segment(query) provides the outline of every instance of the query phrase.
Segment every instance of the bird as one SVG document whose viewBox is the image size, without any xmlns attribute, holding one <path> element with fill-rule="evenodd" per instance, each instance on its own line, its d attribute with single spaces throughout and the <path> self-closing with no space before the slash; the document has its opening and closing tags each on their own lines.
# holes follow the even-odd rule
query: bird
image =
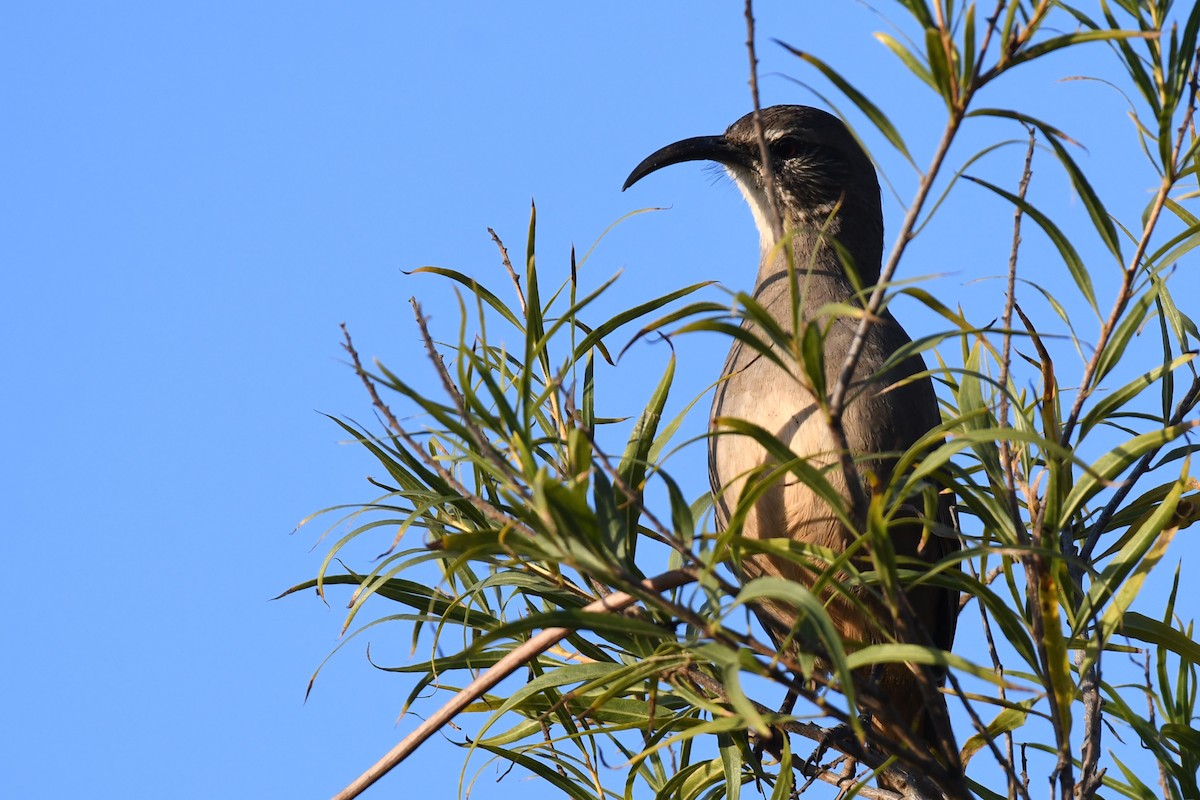
<svg viewBox="0 0 1200 800">
<path fill-rule="evenodd" d="M 748 476 L 772 462 L 766 450 L 752 437 L 723 433 L 716 420 L 737 417 L 767 430 L 823 473 L 849 504 L 856 480 L 864 498 L 891 478 L 897 458 L 942 422 L 932 381 L 920 354 L 891 358 L 912 340 L 885 307 L 869 321 L 841 420 L 845 445 L 855 460 L 850 476 L 840 467 L 840 445 L 816 395 L 834 386 L 858 326 L 858 317 L 831 311 L 831 304 L 862 307 L 862 289 L 880 281 L 884 231 L 879 182 L 871 159 L 841 119 L 817 108 L 798 105 L 779 105 L 760 109 L 759 122 L 769 158 L 764 161 L 754 111 L 736 121 L 721 135 L 689 138 L 663 147 L 646 158 L 630 173 L 623 190 L 663 167 L 690 161 L 716 162 L 730 176 L 748 203 L 759 233 L 761 255 L 752 297 L 785 331 L 794 330 L 792 275 L 800 289 L 798 322 L 822 331 L 823 387 L 783 354 L 783 368 L 740 338 L 734 339 L 713 398 L 709 440 L 709 470 L 718 529 L 726 528 Z M 849 588 L 862 602 L 855 604 L 828 592 L 821 597 L 842 638 L 855 645 L 907 640 L 948 650 L 952 647 L 959 604 L 957 591 L 924 584 L 904 592 L 921 631 L 896 625 L 883 607 L 859 586 Z M 741 535 L 750 539 L 788 538 L 842 552 L 856 540 L 812 486 L 792 478 L 776 482 L 759 497 L 745 518 Z M 873 725 L 893 741 L 917 743 L 944 758 L 957 758 L 953 741 L 945 742 L 948 723 L 936 724 L 931 703 L 940 704 L 941 720 L 947 720 L 942 694 L 921 691 L 920 680 L 906 664 L 886 664 L 870 677 L 888 712 L 873 717 Z M 936 503 L 940 536 L 918 521 L 891 526 L 888 535 L 896 554 L 934 564 L 958 550 L 948 498 L 943 492 Z M 744 579 L 773 575 L 812 586 L 813 573 L 794 561 L 757 552 L 736 565 Z M 754 609 L 777 645 L 796 623 L 797 609 L 769 600 Z M 898 790 L 897 780 L 880 778 L 881 786 Z M 934 669 L 934 680 L 941 686 L 945 673 Z M 741 326 L 753 332 L 755 324 L 748 318 Z"/>
</svg>

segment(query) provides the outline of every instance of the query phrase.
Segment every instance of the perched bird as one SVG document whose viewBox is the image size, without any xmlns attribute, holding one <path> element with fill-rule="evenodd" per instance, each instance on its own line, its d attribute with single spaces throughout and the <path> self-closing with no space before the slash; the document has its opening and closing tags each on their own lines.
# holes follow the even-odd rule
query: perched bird
<svg viewBox="0 0 1200 800">
<path fill-rule="evenodd" d="M 830 312 L 829 304 L 862 306 L 860 288 L 878 282 L 883 250 L 883 225 L 879 185 L 872 162 L 839 118 L 806 106 L 786 105 L 762 109 L 760 119 L 770 158 L 765 165 L 752 113 L 738 120 L 723 135 L 690 138 L 659 149 L 632 170 L 624 189 L 662 167 L 686 161 L 712 161 L 724 166 L 748 202 L 760 233 L 762 254 L 752 297 L 788 332 L 794 328 L 787 248 L 779 247 L 768 183 L 769 168 L 783 231 L 790 235 L 799 291 L 800 326 L 816 324 L 823 333 L 824 387 L 833 388 L 858 324 L 858 318 Z M 842 418 L 845 441 L 856 462 L 849 480 L 858 481 L 864 498 L 890 478 L 896 458 L 941 422 L 932 383 L 919 354 L 891 364 L 888 359 L 911 340 L 889 311 L 881 309 L 868 326 Z M 729 353 L 713 403 L 712 416 L 747 420 L 773 433 L 796 454 L 807 457 L 846 498 L 851 497 L 847 476 L 839 463 L 840 447 L 817 401 L 815 384 L 786 356 L 793 369 L 783 369 L 738 339 Z M 810 487 L 788 475 L 758 499 L 743 525 L 743 536 L 756 539 L 786 537 L 843 552 L 855 539 Z M 931 698 L 907 664 L 888 664 L 870 676 L 891 713 L 875 714 L 875 724 L 894 741 L 923 743 L 939 755 L 954 751 L 937 732 L 929 704 Z M 725 528 L 748 474 L 772 462 L 766 451 L 751 437 L 718 432 L 714 424 L 710 439 L 709 466 L 719 525 Z M 907 639 L 882 604 L 855 586 L 861 604 L 824 595 L 828 612 L 846 641 L 863 644 Z M 906 591 L 921 632 L 908 625 L 909 641 L 950 649 L 959 605 L 956 591 L 927 586 Z M 888 533 L 896 554 L 935 562 L 959 547 L 956 539 L 930 534 L 928 528 L 915 521 L 894 526 Z M 789 560 L 757 553 L 739 565 L 744 577 L 778 576 L 811 585 L 814 573 Z M 766 629 L 778 643 L 794 625 L 796 609 L 770 601 L 756 609 Z M 950 527 L 949 502 L 939 502 L 938 521 Z M 931 700 L 945 710 L 939 694 Z"/>
</svg>

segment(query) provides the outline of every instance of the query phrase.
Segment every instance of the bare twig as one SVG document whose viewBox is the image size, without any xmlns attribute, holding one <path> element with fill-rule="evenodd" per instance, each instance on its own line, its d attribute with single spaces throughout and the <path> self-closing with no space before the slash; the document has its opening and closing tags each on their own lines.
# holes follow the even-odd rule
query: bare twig
<svg viewBox="0 0 1200 800">
<path fill-rule="evenodd" d="M 1013 234 L 1009 261 L 1002 326 L 1004 331 L 998 384 L 1000 388 L 998 422 L 1001 427 L 1009 427 L 1009 409 L 1008 388 L 1011 370 L 1012 328 L 1013 311 L 1016 303 L 1015 292 L 1018 257 L 1021 240 L 1022 206 L 1017 204 L 1014 211 Z M 1028 541 L 1020 516 L 1019 503 L 1016 488 L 1016 479 L 1011 441 L 1006 437 L 1000 442 L 1000 461 L 1005 473 L 1007 503 L 1014 530 L 1021 541 Z M 1026 125 L 1029 138 L 1022 174 L 1018 187 L 1018 198 L 1024 201 L 1032 175 L 1032 163 L 1036 142 L 1036 131 L 1032 126 Z"/>
<path fill-rule="evenodd" d="M 519 531 L 527 535 L 534 535 L 529 528 L 467 489 L 444 466 L 439 460 L 432 457 L 424 447 L 403 427 L 387 405 L 383 402 L 378 393 L 373 378 L 363 367 L 358 353 L 354 347 L 348 330 L 343 322 L 341 326 L 345 340 L 343 346 L 351 357 L 353 367 L 371 398 L 373 405 L 396 435 L 405 443 L 411 452 L 417 456 L 460 496 L 469 502 L 488 518 L 504 527 Z"/>
<path fill-rule="evenodd" d="M 1014 211 L 1013 232 L 1008 269 L 1002 325 L 1004 331 L 999 379 L 1000 395 L 998 414 L 1000 428 L 1009 427 L 1008 385 L 1010 381 L 1013 313 L 1016 303 L 1015 292 L 1018 257 L 1021 241 L 1022 206 L 1017 204 Z M 1006 480 L 1006 504 L 1019 542 L 1028 542 L 1028 535 L 1021 521 L 1012 445 L 1007 437 L 1000 442 L 1000 461 Z M 1014 739 L 1011 731 L 1005 731 L 1006 758 L 1000 760 L 1006 772 L 1008 797 L 1012 800 L 1019 792 L 1027 798 L 1017 777 L 1014 759 Z M 1018 187 L 1018 197 L 1024 201 L 1032 175 L 1032 160 L 1035 152 L 1036 130 L 1026 124 L 1029 139 L 1021 177 Z M 980 603 L 980 612 L 989 650 L 997 676 L 1003 678 L 1004 669 L 994 644 L 989 618 L 984 606 Z M 1002 682 L 999 687 L 999 698 L 1007 702 L 1007 693 Z"/>
<path fill-rule="evenodd" d="M 783 237 L 784 231 L 775 184 L 771 153 L 765 137 L 765 133 L 761 118 L 761 108 L 757 77 L 758 62 L 755 45 L 755 22 L 752 0 L 745 0 L 745 15 L 747 26 L 747 39 L 746 44 L 750 63 L 749 82 L 753 104 L 753 122 L 759 146 L 765 187 L 770 211 L 770 220 L 775 243 L 779 242 Z"/>
<path fill-rule="evenodd" d="M 520 278 L 515 271 L 512 265 L 507 249 L 493 228 L 489 227 L 487 229 L 493 241 L 497 246 L 500 252 L 503 264 L 514 286 L 523 314 L 527 313 L 526 299 L 520 283 Z"/>
<path fill-rule="evenodd" d="M 1021 562 L 1024 568 L 1029 619 L 1034 644 L 1043 673 L 1051 682 L 1055 669 L 1047 644 L 1051 637 L 1061 637 L 1057 584 L 1045 554 L 1047 550 L 1058 548 L 1057 531 L 1046 530 L 1043 505 L 1031 518 L 1031 540 L 1034 548 L 1022 557 Z M 1057 760 L 1050 777 L 1051 786 L 1059 786 L 1061 800 L 1070 800 L 1074 794 L 1075 780 L 1072 744 L 1070 740 L 1070 707 L 1062 704 L 1056 686 L 1048 685 L 1046 696 L 1056 743 Z M 1017 303 L 1013 308 L 1022 321 L 1038 354 L 1041 371 L 1042 395 L 1041 401 L 1043 409 L 1053 409 L 1057 400 L 1057 385 L 1053 361 L 1032 323 Z M 1048 413 L 1047 428 L 1057 423 L 1057 416 Z M 1049 439 L 1055 438 L 1055 430 L 1045 429 L 1043 435 Z"/>
<path fill-rule="evenodd" d="M 1008 784 L 1008 799 L 1014 800 L 1021 788 L 1015 771 L 1014 750 L 1014 741 L 1011 731 L 1005 733 L 1006 753 L 1002 756 L 991 737 L 985 737 L 997 761 L 1004 769 Z M 998 691 L 1001 701 L 1008 702 L 1004 678 L 1005 670 L 996 647 L 989 615 L 984 604 L 978 603 L 981 623 L 994 671 L 998 679 Z M 978 574 L 973 563 L 968 562 L 973 576 L 978 580 Z M 1023 797 L 1029 800 L 1024 792 L 1020 791 Z M 995 570 L 988 575 L 999 573 Z"/>
<path fill-rule="evenodd" d="M 1080 692 L 1083 704 L 1084 732 L 1080 755 L 1080 765 L 1077 795 L 1084 800 L 1093 797 L 1101 786 L 1106 770 L 1098 767 L 1101 750 L 1101 736 L 1103 728 L 1102 711 L 1102 700 L 1100 694 L 1101 674 L 1100 665 L 1103 648 L 1099 648 L 1093 661 L 1080 682 Z M 1076 663 L 1081 664 L 1085 657 L 1084 650 L 1078 650 L 1076 656 Z"/>
<path fill-rule="evenodd" d="M 491 441 L 479 428 L 468 411 L 461 393 L 451 377 L 431 337 L 426 319 L 422 314 L 420 304 L 412 297 L 410 301 L 427 354 L 441 381 L 445 392 L 453 401 L 461 422 L 468 431 L 475 446 L 495 468 L 507 476 L 512 487 L 524 497 L 528 497 L 523 487 L 516 477 L 510 463 L 497 451 Z"/>
</svg>

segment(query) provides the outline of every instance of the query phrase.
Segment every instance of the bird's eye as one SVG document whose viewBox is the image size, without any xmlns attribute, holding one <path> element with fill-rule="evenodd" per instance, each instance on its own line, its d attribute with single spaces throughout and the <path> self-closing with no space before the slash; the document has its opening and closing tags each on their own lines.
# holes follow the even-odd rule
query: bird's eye
<svg viewBox="0 0 1200 800">
<path fill-rule="evenodd" d="M 785 137 L 776 141 L 772 147 L 773 154 L 780 159 L 790 159 L 798 157 L 808 152 L 811 148 L 803 140 L 793 137 Z"/>
</svg>

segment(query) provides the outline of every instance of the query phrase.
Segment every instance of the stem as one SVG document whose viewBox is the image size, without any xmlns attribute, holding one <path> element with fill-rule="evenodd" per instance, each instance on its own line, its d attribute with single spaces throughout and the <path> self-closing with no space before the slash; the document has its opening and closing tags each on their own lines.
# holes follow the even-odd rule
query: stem
<svg viewBox="0 0 1200 800">
<path fill-rule="evenodd" d="M 1132 286 L 1148 247 L 1150 240 L 1169 195 L 1178 179 L 1178 162 L 1185 137 L 1195 113 L 1197 101 L 1197 76 L 1200 65 L 1199 60 L 1193 64 L 1188 103 L 1171 151 L 1172 162 L 1164 165 L 1163 178 L 1143 228 L 1143 232 L 1133 256 L 1124 271 L 1122 285 L 1109 316 L 1102 328 L 1099 340 L 1087 365 L 1082 382 L 1063 431 L 1061 442 L 1066 446 L 1086 400 L 1096 388 L 1091 385 L 1104 349 L 1132 297 Z"/>
<path fill-rule="evenodd" d="M 929 169 L 922 178 L 915 198 L 908 210 L 894 246 L 881 271 L 879 280 L 873 288 L 840 371 L 830 396 L 829 413 L 831 421 L 839 426 L 851 380 L 864 346 L 866 332 L 883 303 L 886 289 L 894 274 L 907 245 L 911 241 L 916 223 L 965 114 L 957 109 L 951 115 L 932 159 Z"/>
<path fill-rule="evenodd" d="M 1017 205 L 1014 212 L 1013 233 L 1006 288 L 1006 302 L 1002 320 L 1004 330 L 999 380 L 1000 394 L 998 415 L 1000 428 L 1009 427 L 1009 401 L 1007 389 L 1011 370 L 1012 322 L 1015 304 L 1015 287 L 1023 211 L 1021 206 Z M 1013 458 L 1012 444 L 1007 438 L 1000 443 L 1000 462 L 1005 474 L 1007 501 L 1014 528 L 1019 535 L 1025 531 L 1020 515 Z M 1018 197 L 1024 201 L 1032 174 L 1031 166 L 1036 144 L 1036 129 L 1026 126 L 1030 138 L 1018 187 Z"/>
<path fill-rule="evenodd" d="M 1083 547 L 1080 552 L 1080 562 L 1089 564 L 1094 550 L 1111 519 L 1120 508 L 1120 505 L 1136 483 L 1136 479 L 1149 470 L 1151 463 L 1162 449 L 1157 447 L 1143 455 L 1130 474 L 1130 478 L 1122 482 L 1093 524 Z M 1196 377 L 1177 405 L 1172 416 L 1167 422 L 1168 427 L 1181 424 L 1186 416 L 1200 401 L 1200 377 Z"/>
<path fill-rule="evenodd" d="M 759 146 L 765 187 L 769 205 L 772 231 L 775 242 L 781 241 L 783 234 L 783 225 L 778 202 L 770 150 L 767 144 L 761 118 L 761 109 L 757 78 L 757 69 L 758 63 L 755 44 L 755 22 L 752 0 L 745 0 L 745 15 L 747 26 L 747 39 L 746 44 L 750 65 L 749 82 L 753 104 L 753 122 Z"/>
<path fill-rule="evenodd" d="M 1140 264 L 1149 246 L 1149 241 L 1173 184 L 1174 180 L 1169 174 L 1164 177 L 1156 194 L 1136 249 L 1128 267 L 1123 272 L 1122 283 L 1109 316 L 1102 327 L 1097 343 L 1085 368 L 1084 374 L 1070 412 L 1063 428 L 1060 443 L 1067 447 L 1084 404 L 1096 387 L 1092 385 L 1101 358 L 1109 341 L 1132 297 L 1134 281 L 1139 270 Z"/>
<path fill-rule="evenodd" d="M 471 703 L 480 697 L 521 666 L 538 656 L 574 631 L 569 628 L 547 628 L 507 654 L 460 691 L 377 762 L 334 796 L 333 800 L 352 800 L 403 761 L 425 741 Z M 625 592 L 615 592 L 580 609 L 588 613 L 615 613 L 634 604 L 637 598 Z M 643 581 L 642 588 L 655 593 L 666 591 L 693 581 L 693 577 L 686 571 L 671 571 Z"/>
<path fill-rule="evenodd" d="M 380 398 L 373 378 L 364 368 L 344 322 L 341 326 L 345 340 L 343 346 L 351 357 L 354 369 L 367 391 L 376 410 L 381 414 L 388 425 L 405 444 L 411 453 L 417 456 L 462 498 L 468 501 L 489 519 L 504 528 L 515 530 L 529 536 L 535 535 L 532 530 L 466 488 L 445 467 L 440 460 L 433 458 L 425 448 L 401 425 L 388 406 Z"/>
</svg>

